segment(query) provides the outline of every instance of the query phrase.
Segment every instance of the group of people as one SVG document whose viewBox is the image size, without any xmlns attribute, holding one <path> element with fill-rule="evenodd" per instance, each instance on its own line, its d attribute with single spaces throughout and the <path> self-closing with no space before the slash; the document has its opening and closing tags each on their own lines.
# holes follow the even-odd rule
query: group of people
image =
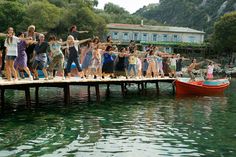
<svg viewBox="0 0 236 157">
<path fill-rule="evenodd" d="M 171 77 L 182 76 L 182 62 L 187 59 L 179 55 L 166 53 L 160 51 L 159 47 L 148 45 L 143 51 L 139 51 L 137 46 L 133 40 L 127 47 L 118 48 L 112 40 L 110 36 L 108 36 L 106 42 L 101 42 L 99 38 L 95 37 L 92 39 L 78 40 L 79 33 L 85 33 L 88 31 L 78 31 L 75 25 L 72 26 L 69 33 L 66 41 L 62 41 L 62 39 L 58 39 L 55 35 L 51 35 L 47 41 L 43 33 L 35 32 L 35 26 L 31 25 L 26 32 L 22 32 L 15 35 L 13 27 L 8 28 L 4 44 L 1 49 L 2 61 L 1 66 L 3 71 L 5 68 L 5 75 L 8 81 L 11 81 L 13 76 L 14 80 L 18 80 L 20 75 L 21 78 L 27 74 L 30 80 L 38 80 L 39 78 L 38 69 L 42 70 L 45 80 L 52 79 L 56 76 L 59 76 L 63 79 L 76 75 L 82 78 L 92 77 L 95 79 L 100 77 L 101 78 L 109 77 L 114 78 L 122 76 L 127 78 L 134 77 L 132 78 L 153 77 L 164 77 L 164 75 L 169 75 Z M 191 78 L 194 79 L 192 71 L 197 65 L 196 60 L 193 60 L 192 64 L 188 67 L 188 72 Z M 71 71 L 73 62 L 76 70 Z M 212 79 L 213 75 L 209 75 Z"/>
</svg>

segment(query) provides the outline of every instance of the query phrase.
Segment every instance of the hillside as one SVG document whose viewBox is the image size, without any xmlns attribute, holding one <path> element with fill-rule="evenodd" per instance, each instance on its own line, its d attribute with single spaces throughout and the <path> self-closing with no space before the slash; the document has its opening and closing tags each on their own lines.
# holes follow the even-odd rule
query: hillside
<svg viewBox="0 0 236 157">
<path fill-rule="evenodd" d="M 236 0 L 160 0 L 160 4 L 152 4 L 148 6 L 145 6 L 137 11 L 135 15 L 141 16 L 148 19 L 156 20 L 167 25 L 169 25 L 189 27 L 196 29 L 205 31 L 208 35 L 212 33 L 213 29 L 214 23 L 218 18 L 226 13 L 236 10 Z"/>
</svg>

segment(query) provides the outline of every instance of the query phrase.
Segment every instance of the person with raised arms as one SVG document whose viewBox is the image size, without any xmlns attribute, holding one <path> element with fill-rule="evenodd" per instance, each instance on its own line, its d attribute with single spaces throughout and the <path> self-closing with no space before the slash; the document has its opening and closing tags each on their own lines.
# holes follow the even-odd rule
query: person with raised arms
<svg viewBox="0 0 236 157">
<path fill-rule="evenodd" d="M 66 69 L 66 71 L 68 78 L 70 78 L 71 66 L 73 62 L 75 63 L 78 70 L 78 74 L 80 77 L 84 77 L 83 73 L 82 72 L 82 68 L 79 62 L 79 58 L 78 60 L 79 54 L 79 48 L 78 50 L 79 45 L 92 39 L 87 39 L 79 41 L 80 40 L 75 40 L 73 36 L 71 35 L 70 34 L 67 38 L 67 49 L 66 53 L 67 52 L 69 57 L 68 58 Z"/>
<path fill-rule="evenodd" d="M 187 71 L 190 77 L 190 82 L 196 81 L 195 80 L 195 76 L 193 72 L 194 69 L 198 66 L 203 63 L 203 61 L 198 63 L 197 64 L 196 59 L 193 59 L 191 64 L 188 66 Z"/>
<path fill-rule="evenodd" d="M 27 55 L 25 50 L 26 50 L 27 45 L 28 45 L 34 42 L 32 39 L 33 38 L 29 38 L 29 40 L 21 40 L 18 44 L 18 55 L 15 61 L 15 62 L 14 66 L 17 71 L 20 70 L 25 70 L 23 71 L 23 75 L 24 75 L 24 71 L 28 74 L 30 80 L 33 80 L 33 78 L 27 65 Z M 24 39 L 24 34 L 25 33 L 21 32 L 17 34 L 17 37 L 20 39 Z"/>
<path fill-rule="evenodd" d="M 12 80 L 12 73 L 14 76 L 14 80 L 18 80 L 18 77 L 17 72 L 14 67 L 14 62 L 16 58 L 18 55 L 18 49 L 17 45 L 20 41 L 20 39 L 14 35 L 14 29 L 11 27 L 9 27 L 7 31 L 7 33 L 4 45 L 6 48 L 6 55 L 5 59 L 6 63 L 6 72 L 7 80 L 10 81 Z"/>
<path fill-rule="evenodd" d="M 42 70 L 46 81 L 47 79 L 48 81 L 47 67 L 47 54 L 49 49 L 49 45 L 45 40 L 45 36 L 42 34 L 39 35 L 39 40 L 38 42 L 35 46 L 33 55 L 32 60 L 33 63 L 32 66 L 34 74 L 34 80 L 38 80 L 39 78 L 38 72 L 38 68 Z"/>
<path fill-rule="evenodd" d="M 50 36 L 49 41 L 49 53 L 51 57 L 51 61 L 49 65 L 49 79 L 53 79 L 54 78 L 53 73 L 53 71 L 56 67 L 57 64 L 58 71 L 61 72 L 62 78 L 63 81 L 65 79 L 64 74 L 64 56 L 61 49 L 61 45 L 65 44 L 64 43 L 57 40 L 56 36 L 52 35 L 54 36 Z"/>
</svg>

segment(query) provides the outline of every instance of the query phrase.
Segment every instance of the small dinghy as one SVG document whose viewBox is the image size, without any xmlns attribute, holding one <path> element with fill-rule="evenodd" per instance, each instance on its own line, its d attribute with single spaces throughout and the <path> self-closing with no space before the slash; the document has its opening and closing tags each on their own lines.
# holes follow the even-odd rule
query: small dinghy
<svg viewBox="0 0 236 157">
<path fill-rule="evenodd" d="M 184 78 L 185 79 L 180 78 L 175 81 L 176 90 L 176 94 L 183 95 L 214 95 L 221 94 L 229 87 L 230 83 L 228 79 L 209 80 L 203 81 L 197 81 L 189 82 L 190 79 Z"/>
</svg>

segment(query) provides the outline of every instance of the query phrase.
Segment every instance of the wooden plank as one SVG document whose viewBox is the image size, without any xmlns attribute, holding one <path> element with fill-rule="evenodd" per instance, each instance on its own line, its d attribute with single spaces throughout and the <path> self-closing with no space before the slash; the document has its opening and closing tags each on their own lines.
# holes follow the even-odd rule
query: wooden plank
<svg viewBox="0 0 236 157">
<path fill-rule="evenodd" d="M 166 78 L 153 78 L 131 79 L 122 78 L 114 79 L 84 79 L 72 78 L 69 80 L 62 80 L 61 78 L 57 78 L 53 80 L 50 80 L 46 81 L 42 79 L 34 81 L 25 80 L 15 81 L 10 81 L 0 80 L 0 90 L 2 87 L 1 93 L 3 93 L 1 97 L 1 104 L 5 105 L 4 104 L 4 95 L 5 89 L 21 90 L 25 90 L 26 96 L 26 102 L 30 107 L 30 92 L 28 88 L 35 88 L 35 97 L 36 105 L 40 104 L 39 103 L 39 87 L 51 87 L 64 88 L 64 98 L 65 104 L 70 104 L 70 85 L 88 86 L 88 96 L 90 100 L 91 98 L 90 87 L 95 85 L 96 94 L 96 98 L 99 103 L 100 101 L 100 94 L 99 85 L 107 85 L 107 96 L 111 95 L 110 94 L 110 85 L 117 85 L 121 86 L 121 90 L 123 97 L 126 93 L 126 85 L 134 83 L 134 84 L 138 84 L 139 88 L 140 91 L 144 91 L 144 89 L 147 83 L 155 83 L 156 85 L 158 95 L 159 93 L 159 86 L 158 82 L 164 82 L 171 83 L 175 81 L 175 79 L 174 78 L 170 78 L 164 77 Z M 175 91 L 174 92 L 175 89 L 173 85 L 173 87 L 173 94 Z M 141 90 L 140 88 L 141 85 Z"/>
<path fill-rule="evenodd" d="M 12 86 L 26 85 L 35 86 L 37 85 L 41 87 L 42 86 L 56 86 L 60 87 L 61 86 L 65 83 L 71 84 L 81 84 L 92 83 L 109 84 L 125 82 L 128 83 L 140 83 L 145 81 L 148 82 L 153 82 L 157 81 L 162 82 L 172 82 L 176 79 L 172 78 L 164 77 L 166 78 L 151 78 L 133 79 L 126 79 L 122 78 L 112 79 L 84 79 L 72 78 L 69 80 L 62 80 L 58 78 L 53 80 L 42 80 L 44 79 L 36 80 L 32 81 L 28 80 L 10 81 L 0 80 L 0 87 L 7 86 Z"/>
</svg>

